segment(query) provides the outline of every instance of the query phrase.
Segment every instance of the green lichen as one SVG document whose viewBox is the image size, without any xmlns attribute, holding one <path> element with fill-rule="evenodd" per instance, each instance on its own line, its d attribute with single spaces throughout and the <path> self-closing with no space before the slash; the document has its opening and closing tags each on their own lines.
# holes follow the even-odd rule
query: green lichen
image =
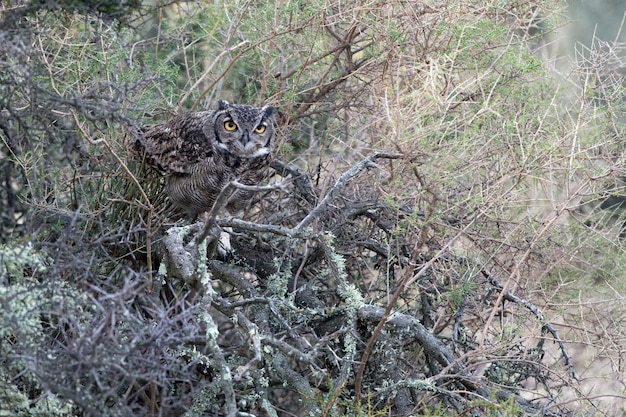
<svg viewBox="0 0 626 417">
<path fill-rule="evenodd" d="M 263 399 L 262 402 L 261 406 L 266 412 L 269 417 L 276 417 L 278 416 L 276 412 L 276 411 L 272 405 L 267 399 Z"/>
<path fill-rule="evenodd" d="M 200 282 L 209 296 L 213 294 L 212 283 L 212 276 L 208 268 L 208 262 L 207 251 L 208 247 L 207 238 L 200 243 L 197 248 L 198 256 L 196 262 L 196 273 L 199 278 Z"/>
<path fill-rule="evenodd" d="M 350 283 L 346 283 L 338 288 L 338 292 L 339 296 L 343 299 L 346 304 L 346 306 L 351 312 L 355 312 L 361 307 L 365 304 L 365 300 L 360 292 L 357 287 Z"/>
<path fill-rule="evenodd" d="M 16 280 L 19 282 L 25 278 L 27 270 L 30 269 L 34 272 L 46 272 L 48 260 L 44 254 L 33 249 L 32 244 L 29 242 L 25 244 L 13 245 L 0 245 L 0 278 L 5 277 L 12 280 Z"/>
<path fill-rule="evenodd" d="M 40 397 L 31 403 L 26 394 L 20 391 L 16 385 L 9 382 L 4 374 L 0 378 L 0 417 L 69 417 L 75 415 L 73 405 L 69 402 L 65 402 L 60 400 L 52 394 L 44 394 Z"/>
<path fill-rule="evenodd" d="M 202 373 L 206 373 L 212 363 L 211 359 L 206 355 L 199 351 L 195 346 L 190 347 L 183 347 L 179 349 L 175 354 L 179 357 L 184 358 L 190 362 L 196 363 L 202 365 L 204 369 Z"/>
<path fill-rule="evenodd" d="M 290 276 L 288 272 L 291 270 L 291 266 L 287 261 L 287 265 L 283 265 L 281 260 L 274 258 L 274 264 L 278 272 L 272 274 L 268 277 L 266 285 L 271 294 L 278 297 L 284 297 L 287 292 L 288 287 L 288 283 Z"/>
<path fill-rule="evenodd" d="M 18 282 L 8 286 L 0 286 L 0 351 L 7 357 L 13 357 L 12 361 L 7 361 L 0 370 L 0 416 L 47 416 L 58 417 L 75 415 L 72 402 L 62 401 L 42 388 L 36 376 L 29 371 L 31 365 L 24 359 L 19 359 L 27 351 L 37 350 L 46 345 L 46 332 L 44 326 L 48 328 L 55 325 L 53 320 L 42 320 L 42 315 L 72 314 L 75 318 L 90 310 L 90 306 L 85 296 L 76 290 L 72 291 L 62 283 L 51 285 L 43 285 L 25 274 L 28 268 L 34 271 L 41 271 L 46 268 L 44 256 L 32 250 L 31 246 L 26 246 L 24 251 L 4 251 L 3 271 Z M 19 253 L 20 257 L 14 257 L 7 263 L 6 253 Z M 48 354 L 50 360 L 56 359 Z M 34 397 L 35 392 L 41 393 Z"/>
</svg>

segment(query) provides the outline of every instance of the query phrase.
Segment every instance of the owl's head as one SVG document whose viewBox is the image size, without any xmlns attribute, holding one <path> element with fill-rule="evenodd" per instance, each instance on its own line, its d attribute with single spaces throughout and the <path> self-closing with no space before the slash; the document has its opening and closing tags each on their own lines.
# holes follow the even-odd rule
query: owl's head
<svg viewBox="0 0 626 417">
<path fill-rule="evenodd" d="M 246 157 L 257 157 L 271 153 L 275 134 L 272 117 L 276 109 L 271 106 L 257 107 L 249 105 L 231 104 L 225 101 L 219 101 L 219 108 L 215 114 L 213 127 L 217 146 L 233 154 Z"/>
</svg>

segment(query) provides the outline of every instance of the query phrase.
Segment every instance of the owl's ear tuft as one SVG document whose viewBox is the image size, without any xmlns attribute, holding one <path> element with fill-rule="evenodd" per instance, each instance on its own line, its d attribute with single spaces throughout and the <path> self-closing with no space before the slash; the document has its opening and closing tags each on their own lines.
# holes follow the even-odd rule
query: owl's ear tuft
<svg viewBox="0 0 626 417">
<path fill-rule="evenodd" d="M 219 106 L 218 110 L 224 110 L 231 104 L 228 101 L 224 100 L 219 100 L 218 104 Z"/>
<path fill-rule="evenodd" d="M 264 118 L 268 118 L 272 117 L 275 113 L 276 110 L 275 107 L 268 105 L 266 105 L 261 109 L 264 114 Z"/>
</svg>

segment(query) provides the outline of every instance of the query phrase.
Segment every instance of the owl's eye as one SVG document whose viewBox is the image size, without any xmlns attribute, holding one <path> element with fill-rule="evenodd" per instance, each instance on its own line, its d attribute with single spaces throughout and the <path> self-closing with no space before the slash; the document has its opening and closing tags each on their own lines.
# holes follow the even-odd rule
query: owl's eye
<svg viewBox="0 0 626 417">
<path fill-rule="evenodd" d="M 231 120 L 226 120 L 224 123 L 224 128 L 228 131 L 234 131 L 237 129 L 237 125 Z"/>
<path fill-rule="evenodd" d="M 265 132 L 266 128 L 266 126 L 264 125 L 260 125 L 255 128 L 255 132 L 260 134 Z"/>
</svg>

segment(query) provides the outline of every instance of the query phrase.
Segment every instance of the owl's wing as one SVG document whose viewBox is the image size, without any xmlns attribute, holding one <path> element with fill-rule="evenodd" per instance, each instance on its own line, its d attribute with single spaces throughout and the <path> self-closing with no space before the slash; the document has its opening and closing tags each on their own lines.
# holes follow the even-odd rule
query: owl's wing
<svg viewBox="0 0 626 417">
<path fill-rule="evenodd" d="M 191 167 L 203 159 L 212 157 L 213 153 L 212 137 L 206 136 L 213 134 L 212 128 L 204 129 L 204 127 L 212 123 L 213 111 L 182 114 L 172 119 L 167 122 L 149 127 L 145 129 L 135 143 L 135 149 L 141 155 L 145 156 L 146 163 L 169 173 L 178 173 L 182 174 L 191 172 Z"/>
</svg>

